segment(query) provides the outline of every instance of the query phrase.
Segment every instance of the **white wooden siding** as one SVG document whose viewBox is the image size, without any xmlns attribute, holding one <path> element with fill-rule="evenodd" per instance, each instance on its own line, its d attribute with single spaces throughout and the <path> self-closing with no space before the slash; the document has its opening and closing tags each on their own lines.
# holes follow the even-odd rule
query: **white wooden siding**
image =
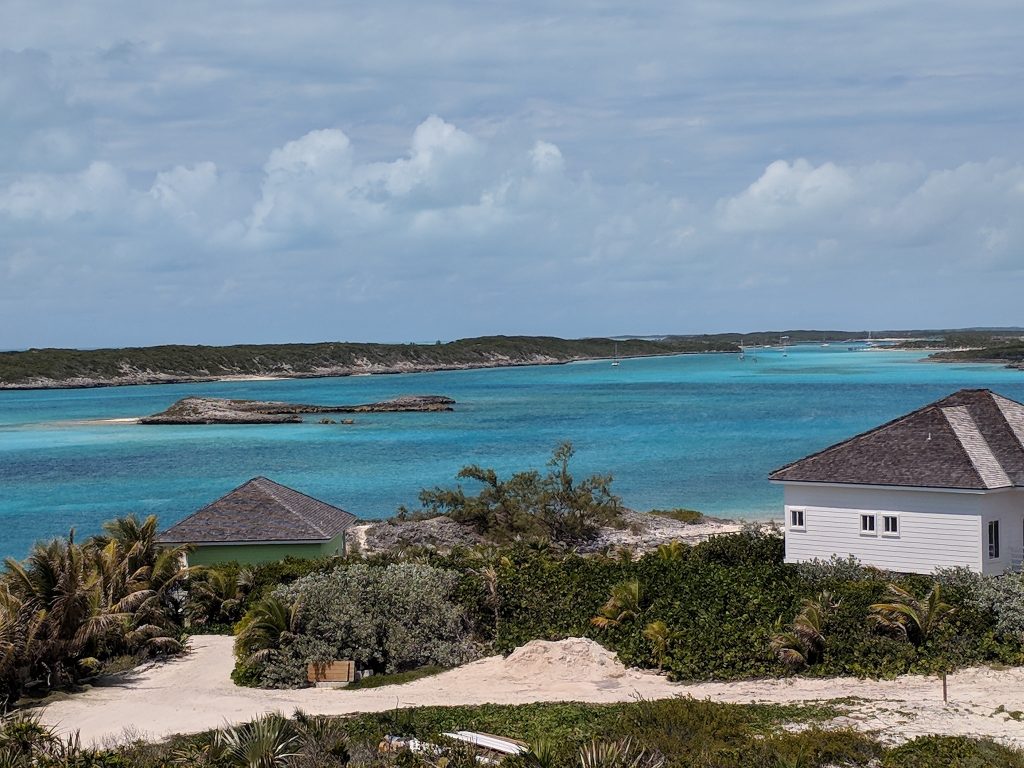
<svg viewBox="0 0 1024 768">
<path fill-rule="evenodd" d="M 1001 556 L 998 564 L 983 562 L 983 544 L 987 557 L 987 541 L 983 523 L 997 495 L 1010 497 L 1013 492 L 1003 492 L 995 495 L 954 493 L 905 489 L 810 486 L 786 483 L 784 493 L 788 521 L 790 508 L 804 508 L 805 531 L 786 531 L 786 562 L 854 556 L 863 563 L 894 571 L 928 573 L 940 567 L 964 566 L 976 571 L 1007 568 L 1010 562 L 1011 531 L 1000 524 Z M 899 515 L 900 533 L 898 537 L 884 537 L 881 516 L 888 513 Z M 876 536 L 861 535 L 860 514 L 877 514 Z M 1024 538 L 1023 515 L 1018 511 L 1016 525 L 1018 537 Z M 1011 503 L 1001 512 L 1008 516 Z"/>
<path fill-rule="evenodd" d="M 1021 556 L 1024 552 L 1024 489 L 1014 489 L 1014 491 L 985 495 L 981 523 L 982 571 L 987 574 L 996 574 L 1012 568 L 1019 568 Z M 994 560 L 988 558 L 988 523 L 992 521 L 999 521 L 1000 557 Z"/>
</svg>

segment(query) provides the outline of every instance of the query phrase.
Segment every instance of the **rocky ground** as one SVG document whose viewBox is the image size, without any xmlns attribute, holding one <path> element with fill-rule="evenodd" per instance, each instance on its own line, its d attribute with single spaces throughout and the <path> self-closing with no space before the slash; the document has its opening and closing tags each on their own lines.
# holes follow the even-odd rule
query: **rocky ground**
<svg viewBox="0 0 1024 768">
<path fill-rule="evenodd" d="M 688 544 L 697 543 L 717 534 L 732 533 L 741 529 L 742 524 L 736 521 L 702 517 L 691 524 L 648 513 L 628 510 L 624 512 L 622 528 L 603 527 L 595 540 L 579 544 L 576 549 L 582 553 L 600 552 L 609 549 L 627 548 L 640 553 L 652 550 L 665 543 L 678 540 Z M 361 524 L 349 529 L 349 542 L 363 554 L 371 554 L 413 546 L 427 547 L 447 551 L 456 546 L 474 547 L 482 543 L 484 539 L 470 529 L 442 516 L 420 521 L 385 521 Z"/>
</svg>

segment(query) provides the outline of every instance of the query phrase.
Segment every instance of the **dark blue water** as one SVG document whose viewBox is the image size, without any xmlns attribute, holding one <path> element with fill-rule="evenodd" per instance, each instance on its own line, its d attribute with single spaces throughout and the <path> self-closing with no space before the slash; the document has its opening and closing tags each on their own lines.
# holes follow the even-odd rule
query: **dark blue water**
<svg viewBox="0 0 1024 768">
<path fill-rule="evenodd" d="M 623 501 L 636 508 L 685 506 L 724 516 L 761 517 L 779 515 L 782 492 L 765 480 L 769 470 L 963 387 L 990 387 L 1013 399 L 1024 400 L 1024 373 L 995 366 L 922 363 L 916 353 L 855 351 L 835 346 L 761 350 L 742 361 L 731 355 L 705 355 L 623 361 L 617 369 L 603 362 L 509 369 L 287 381 L 235 382 L 59 391 L 0 392 L 0 554 L 23 555 L 34 540 L 65 533 L 71 527 L 93 533 L 102 521 L 127 512 L 156 513 L 167 526 L 253 476 L 262 474 L 368 518 L 390 516 L 399 504 L 413 505 L 421 487 L 450 484 L 462 465 L 475 462 L 507 472 L 541 466 L 557 443 L 571 439 L 577 448 L 576 473 L 611 472 Z M 402 394 L 444 394 L 458 400 L 455 413 L 357 415 L 352 426 L 298 425 L 173 427 L 85 422 L 152 414 L 188 394 L 319 403 L 369 402 Z"/>
</svg>

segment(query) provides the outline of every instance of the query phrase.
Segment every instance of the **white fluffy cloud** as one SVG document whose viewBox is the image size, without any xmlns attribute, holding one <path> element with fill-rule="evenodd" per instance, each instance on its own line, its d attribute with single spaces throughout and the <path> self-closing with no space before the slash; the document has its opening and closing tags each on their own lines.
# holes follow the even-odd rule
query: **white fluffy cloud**
<svg viewBox="0 0 1024 768">
<path fill-rule="evenodd" d="M 129 191 L 123 172 L 104 162 L 94 162 L 81 172 L 64 174 L 28 174 L 9 184 L 6 189 L 0 189 L 0 214 L 5 214 L 13 220 L 31 220 L 50 223 L 77 217 L 104 216 L 116 212 L 121 215 Z"/>
<path fill-rule="evenodd" d="M 808 267 L 826 266 L 835 258 L 858 261 L 865 266 L 881 263 L 892 267 L 893 258 L 909 267 L 916 264 L 937 269 L 970 268 L 1024 270 L 1024 165 L 995 160 L 984 163 L 966 163 L 953 168 L 934 170 L 895 164 L 844 167 L 827 162 L 816 166 L 804 159 L 793 162 L 775 161 L 743 191 L 716 204 L 717 225 L 725 233 L 755 239 L 776 256 L 783 250 L 790 255 L 785 261 L 805 259 Z"/>
<path fill-rule="evenodd" d="M 680 197 L 654 185 L 599 185 L 588 172 L 569 173 L 561 148 L 547 140 L 518 141 L 474 135 L 434 115 L 415 127 L 401 156 L 362 162 L 358 145 L 338 128 L 315 129 L 268 152 L 259 178 L 246 181 L 222 173 L 210 159 L 174 167 L 140 179 L 99 160 L 76 173 L 22 174 L 0 187 L 0 231 L 13 246 L 0 260 L 9 296 L 29 295 L 44 283 L 57 294 L 90 286 L 101 294 L 123 290 L 136 278 L 150 282 L 146 310 L 172 312 L 199 305 L 223 307 L 241 320 L 298 275 L 318 275 L 318 297 L 295 298 L 296 329 L 313 316 L 344 317 L 392 303 L 430 304 L 442 328 L 467 317 L 493 331 L 508 330 L 516 306 L 534 305 L 538 333 L 548 321 L 573 322 L 572 305 L 594 305 L 589 322 L 598 316 L 655 329 L 673 296 L 688 295 L 677 311 L 682 317 L 710 309 L 726 295 L 777 312 L 775 297 L 797 294 L 806 277 L 881 269 L 898 283 L 920 284 L 924 274 L 970 283 L 995 270 L 1020 277 L 1024 270 L 1024 166 L 1000 160 L 932 170 L 905 164 L 848 165 L 777 160 L 735 194 L 712 203 Z M 428 298 L 453 292 L 460 298 L 439 307 Z M 31 233 L 45 226 L 46 239 Z"/>
<path fill-rule="evenodd" d="M 1023 60 L 1013 31 L 1024 22 L 1024 7 L 999 1 L 904 3 L 602 3 L 568 0 L 555 13 L 531 3 L 493 4 L 384 0 L 358 8 L 314 0 L 284 4 L 183 1 L 152 6 L 109 0 L 88 3 L 5 0 L 0 12 L 0 348 L 32 344 L 442 337 L 497 331 L 575 334 L 785 325 L 1016 324 L 1022 279 L 1021 146 Z"/>
</svg>

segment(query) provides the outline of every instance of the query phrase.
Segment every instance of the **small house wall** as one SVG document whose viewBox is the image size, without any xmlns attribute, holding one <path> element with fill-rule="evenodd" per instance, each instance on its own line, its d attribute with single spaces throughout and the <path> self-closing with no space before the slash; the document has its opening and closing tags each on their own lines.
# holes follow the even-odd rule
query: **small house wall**
<svg viewBox="0 0 1024 768">
<path fill-rule="evenodd" d="M 188 556 L 188 565 L 211 565 L 232 561 L 244 564 L 255 564 L 278 561 L 289 557 L 299 559 L 313 559 L 326 556 L 344 555 L 344 532 L 327 542 L 304 543 L 254 544 L 222 545 L 197 545 Z"/>
<path fill-rule="evenodd" d="M 786 514 L 786 563 L 853 556 L 865 564 L 900 572 L 931 573 L 937 568 L 960 566 L 987 572 L 996 567 L 1003 571 L 1009 564 L 1010 524 L 1000 524 L 1001 542 L 1004 535 L 1007 555 L 996 565 L 987 566 L 982 557 L 985 515 L 1009 515 L 1010 504 L 997 498 L 1002 495 L 1009 499 L 1015 492 L 992 495 L 904 489 L 879 489 L 859 487 L 814 486 L 787 483 L 783 485 Z M 899 518 L 899 537 L 882 536 L 882 513 L 896 513 Z M 861 513 L 877 513 L 876 536 L 862 535 L 860 528 Z M 804 509 L 806 531 L 790 530 L 790 512 L 792 508 Z M 1018 509 L 1016 528 L 1018 536 L 1023 537 L 1022 514 Z"/>
<path fill-rule="evenodd" d="M 998 574 L 1010 569 L 1020 569 L 1022 557 L 1024 553 L 1024 489 L 1014 489 L 1009 491 L 986 495 L 982 516 L 980 533 L 984 574 Z M 996 559 L 988 559 L 988 523 L 992 521 L 999 521 L 1000 556 Z"/>
</svg>

